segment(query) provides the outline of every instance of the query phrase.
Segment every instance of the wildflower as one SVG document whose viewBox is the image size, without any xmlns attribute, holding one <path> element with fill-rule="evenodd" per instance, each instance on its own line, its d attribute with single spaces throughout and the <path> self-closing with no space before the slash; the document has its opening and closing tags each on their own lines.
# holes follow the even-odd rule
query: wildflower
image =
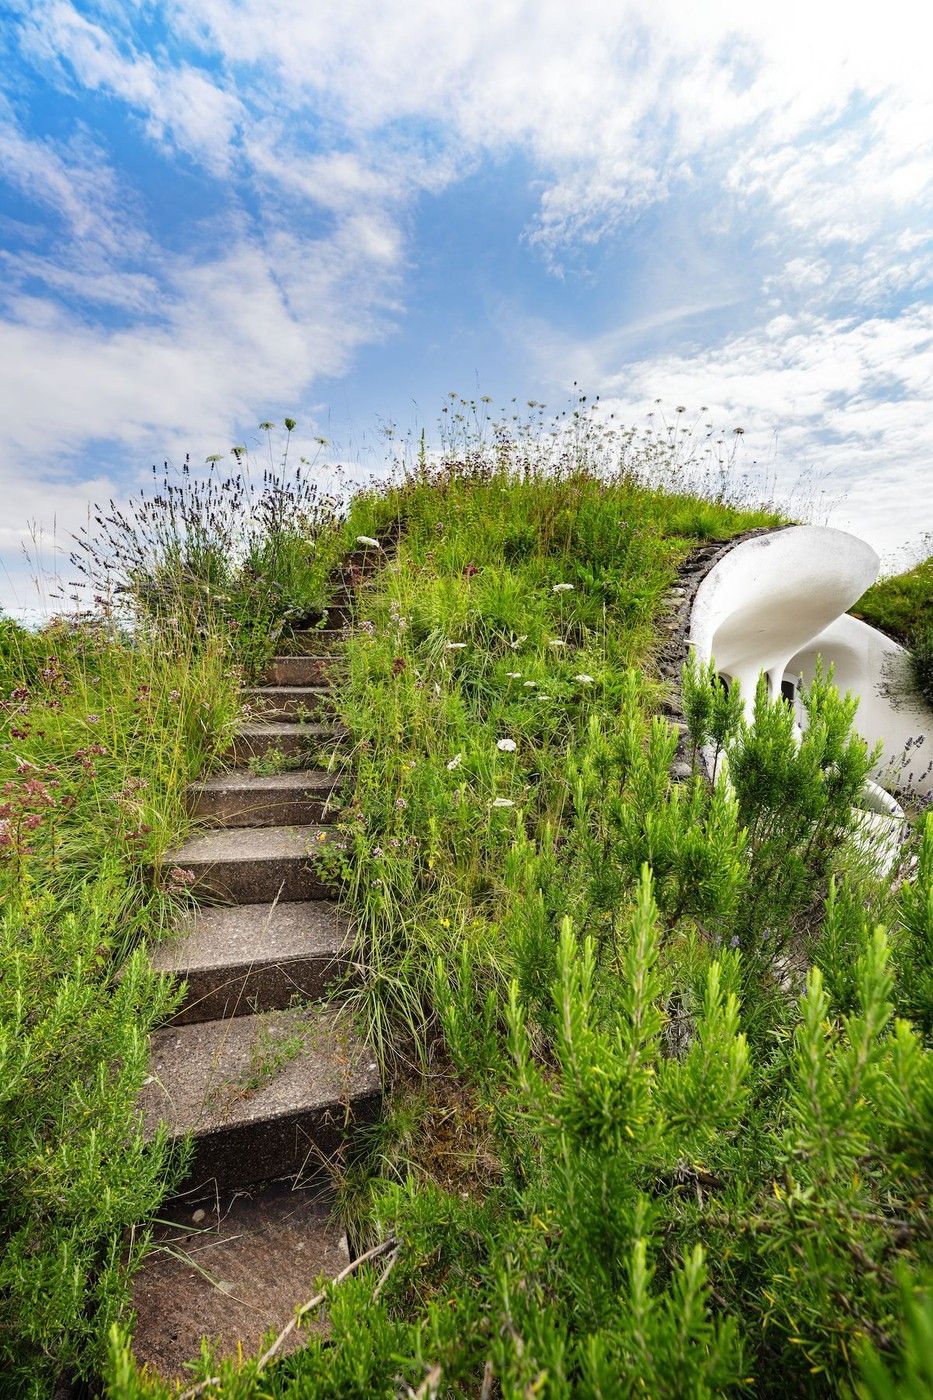
<svg viewBox="0 0 933 1400">
<path fill-rule="evenodd" d="M 497 749 L 502 752 L 515 752 L 517 748 L 516 742 L 510 738 L 502 738 L 497 741 Z"/>
<path fill-rule="evenodd" d="M 392 670 L 394 676 L 398 676 L 404 672 L 406 665 L 406 659 L 402 656 L 393 657 Z"/>
<path fill-rule="evenodd" d="M 446 645 L 446 649 L 451 650 L 457 650 L 466 648 L 466 643 L 462 642 L 448 642 Z"/>
<path fill-rule="evenodd" d="M 171 885 L 177 888 L 185 887 L 194 884 L 196 877 L 194 871 L 175 866 L 169 873 L 169 880 Z"/>
<path fill-rule="evenodd" d="M 526 680 L 523 684 L 525 688 L 535 688 L 538 683 L 533 680 Z"/>
<path fill-rule="evenodd" d="M 551 699 L 550 695 L 542 693 L 539 693 L 536 698 L 540 701 L 547 701 Z"/>
<path fill-rule="evenodd" d="M 527 640 L 527 634 L 523 634 L 509 643 L 512 650 L 517 649 L 523 642 Z"/>
<path fill-rule="evenodd" d="M 592 683 L 594 679 L 592 676 L 585 673 L 581 673 L 575 676 L 574 675 L 574 680 L 582 684 L 587 684 Z"/>
<path fill-rule="evenodd" d="M 493 808 L 510 808 L 514 806 L 513 800 L 501 797 L 496 797 L 491 804 Z"/>
<path fill-rule="evenodd" d="M 178 701 L 180 697 L 180 690 L 174 689 L 169 692 L 168 697 L 169 702 L 173 703 Z"/>
<path fill-rule="evenodd" d="M 574 585 L 569 583 L 560 583 L 553 585 L 552 592 L 556 593 L 560 593 L 574 590 Z"/>
<path fill-rule="evenodd" d="M 379 846 L 375 846 L 372 851 L 372 856 L 377 859 L 382 857 L 384 853 L 382 848 Z"/>
<path fill-rule="evenodd" d="M 448 771 L 453 771 L 460 767 L 463 757 L 462 752 L 458 752 L 453 759 L 448 762 L 446 766 Z"/>
<path fill-rule="evenodd" d="M 88 714 L 86 717 L 86 721 L 88 724 L 97 725 L 100 721 L 100 716 L 97 714 Z"/>
<path fill-rule="evenodd" d="M 550 639 L 548 644 L 553 648 L 558 648 L 563 647 L 567 644 L 562 639 L 558 638 L 553 638 L 555 639 Z"/>
<path fill-rule="evenodd" d="M 356 541 L 357 543 L 366 547 L 381 549 L 383 548 L 377 539 L 363 535 L 358 535 Z"/>
<path fill-rule="evenodd" d="M 512 679 L 516 679 L 520 678 L 522 673 L 518 672 L 510 672 L 505 674 L 508 676 L 506 677 Z"/>
<path fill-rule="evenodd" d="M 398 811 L 406 811 L 408 804 L 404 798 L 400 797 L 395 800 L 395 809 Z"/>
</svg>

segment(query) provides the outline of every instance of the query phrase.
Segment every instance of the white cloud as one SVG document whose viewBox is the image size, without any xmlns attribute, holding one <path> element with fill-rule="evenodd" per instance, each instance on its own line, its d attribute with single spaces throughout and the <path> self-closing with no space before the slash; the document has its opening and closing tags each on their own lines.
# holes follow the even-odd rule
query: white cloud
<svg viewBox="0 0 933 1400">
<path fill-rule="evenodd" d="M 890 557 L 903 544 L 933 530 L 933 494 L 923 486 L 933 477 L 933 421 L 928 408 L 933 379 L 933 307 L 916 303 L 893 317 L 861 320 L 804 315 L 774 323 L 695 352 L 646 356 L 622 368 L 604 362 L 592 386 L 602 391 L 604 412 L 638 422 L 659 396 L 669 419 L 678 422 L 672 408 L 680 401 L 693 410 L 706 405 L 709 419 L 729 442 L 732 428 L 744 428 L 739 461 L 750 474 L 753 490 L 767 490 L 796 510 L 808 509 L 807 493 L 822 482 L 834 507 L 834 521 L 853 528 Z M 811 473 L 813 481 L 801 490 L 800 481 Z"/>
<path fill-rule="evenodd" d="M 453 14 L 447 0 L 167 0 L 168 38 L 147 50 L 133 24 L 150 6 L 18 0 L 21 39 L 41 75 L 75 93 L 102 93 L 126 107 L 167 161 L 181 153 L 215 177 L 224 202 L 214 254 L 180 255 L 161 246 L 95 140 L 80 131 L 66 143 L 24 133 L 21 94 L 0 110 L 0 168 L 24 195 L 53 212 L 69 235 L 5 255 L 7 318 L 0 341 L 10 371 L 0 389 L 9 452 L 4 472 L 21 491 L 15 506 L 74 498 L 74 488 L 41 464 L 106 439 L 134 453 L 194 436 L 225 436 L 260 411 L 305 399 L 316 378 L 346 373 L 355 348 L 382 335 L 398 307 L 401 274 L 413 264 L 408 225 L 414 203 L 492 157 L 523 155 L 541 190 L 526 240 L 553 269 L 655 204 L 689 208 L 694 249 L 670 222 L 662 234 L 669 269 L 681 258 L 687 269 L 596 335 L 560 334 L 525 317 L 515 326 L 520 362 L 555 383 L 576 377 L 636 408 L 660 393 L 744 420 L 763 451 L 777 428 L 786 461 L 829 463 L 859 510 L 880 470 L 895 488 L 929 459 L 926 323 L 918 298 L 929 284 L 933 111 L 927 57 L 933 32 L 931 12 L 897 0 L 878 13 L 840 3 L 751 6 L 731 0 L 690 7 L 672 0 L 478 0 Z M 740 229 L 758 262 L 751 292 L 728 264 L 731 250 L 701 267 L 701 251 Z M 665 330 L 680 332 L 678 355 L 643 348 Z M 743 334 L 721 335 L 722 313 L 734 305 Z M 117 326 L 95 320 L 102 305 L 121 313 Z"/>
<path fill-rule="evenodd" d="M 155 62 L 148 54 L 122 53 L 108 32 L 79 13 L 67 0 L 57 0 L 35 13 L 23 36 L 38 59 L 68 66 L 84 89 L 107 91 L 144 114 L 148 130 L 154 140 L 171 144 L 222 174 L 228 169 L 241 112 L 237 97 L 211 81 L 207 74 L 185 62 L 176 66 Z"/>
</svg>

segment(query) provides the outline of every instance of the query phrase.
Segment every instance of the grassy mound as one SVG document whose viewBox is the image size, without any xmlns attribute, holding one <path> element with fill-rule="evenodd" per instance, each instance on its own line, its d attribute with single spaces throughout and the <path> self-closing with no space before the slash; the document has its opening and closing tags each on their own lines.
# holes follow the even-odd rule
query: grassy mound
<svg viewBox="0 0 933 1400">
<path fill-rule="evenodd" d="M 811 725 L 797 745 L 787 707 L 759 692 L 753 725 L 707 672 L 687 676 L 685 694 L 690 744 L 728 749 L 732 783 L 670 779 L 677 733 L 658 713 L 664 695 L 652 661 L 664 632 L 664 595 L 693 545 L 775 519 L 657 485 L 656 458 L 631 451 L 610 472 L 580 454 L 541 466 L 499 436 L 483 451 L 450 450 L 436 468 L 425 459 L 402 485 L 357 496 L 346 518 L 315 527 L 322 556 L 400 523 L 399 550 L 367 589 L 335 699 L 353 740 L 341 870 L 357 935 L 354 980 L 342 991 L 379 1047 L 389 1088 L 386 1113 L 351 1172 L 334 1182 L 357 1251 L 391 1240 L 369 1265 L 326 1290 L 331 1333 L 284 1362 L 198 1360 L 190 1384 L 223 1396 L 846 1394 L 919 1396 L 928 1387 L 933 1129 L 933 824 L 928 820 L 910 880 L 877 881 L 853 840 L 853 805 L 870 761 L 850 704 L 820 679 L 806 698 Z M 58 1180 L 73 1194 L 61 1217 L 28 1190 L 29 1161 L 12 1128 L 21 1090 L 12 1082 L 2 1129 L 25 1165 L 7 1193 L 49 1259 L 66 1216 L 78 1218 L 96 1259 L 117 1259 L 123 1226 L 152 1214 L 168 1165 L 119 1140 L 143 1063 L 128 1057 L 102 1162 L 90 1155 L 88 1122 L 76 1121 Z M 6 1356 L 21 1378 L 44 1357 L 49 1375 L 56 1324 L 88 1373 L 105 1350 L 107 1393 L 126 1399 L 172 1392 L 133 1366 L 126 1317 L 106 1335 L 121 1306 L 122 1263 L 100 1296 L 91 1264 L 70 1299 L 27 1325 L 27 1285 L 12 1297 Z M 238 659 L 234 578 L 190 651 L 204 672 L 183 703 L 186 714 L 203 685 L 216 707 L 179 750 L 166 747 L 177 723 L 165 692 L 146 732 L 165 812 L 149 853 L 173 840 L 179 781 L 211 754 L 229 720 L 234 666 L 256 655 L 257 638 Z M 161 1013 L 148 1005 L 63 1066 L 60 1088 L 34 1097 L 52 1142 L 72 1084 L 92 1076 Z M 110 940 L 98 976 L 68 946 L 57 950 L 63 973 L 77 964 L 89 1003 L 113 1006 L 121 907 L 109 902 L 102 920 Z M 48 961 L 58 926 L 77 900 L 77 863 L 63 888 L 69 901 L 31 942 Z M 52 1046 L 63 1041 L 35 984 L 20 999 Z M 134 936 L 167 918 L 136 885 Z M 136 688 L 111 716 L 120 736 L 138 733 Z M 119 738 L 120 765 L 93 800 L 101 811 L 134 746 Z M 26 854 L 38 882 L 54 858 L 51 847 Z M 108 707 L 96 696 L 75 703 L 74 723 Z M 126 1199 L 132 1169 L 145 1189 Z M 102 826 L 94 851 L 115 846 Z"/>
</svg>

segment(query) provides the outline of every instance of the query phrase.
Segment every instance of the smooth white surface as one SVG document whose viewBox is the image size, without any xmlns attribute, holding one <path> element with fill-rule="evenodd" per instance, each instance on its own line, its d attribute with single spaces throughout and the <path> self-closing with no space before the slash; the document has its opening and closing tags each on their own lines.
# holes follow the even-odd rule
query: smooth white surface
<svg viewBox="0 0 933 1400">
<path fill-rule="evenodd" d="M 872 744 L 880 740 L 884 747 L 874 775 L 883 786 L 908 789 L 921 794 L 933 793 L 933 714 L 919 697 L 912 699 L 908 659 L 903 648 L 873 628 L 845 613 L 878 576 L 879 560 L 869 545 L 848 533 L 824 527 L 798 526 L 780 530 L 737 545 L 712 569 L 698 589 L 691 617 L 690 643 L 700 660 L 714 659 L 719 673 L 739 681 L 749 713 L 760 673 L 766 671 L 772 695 L 779 694 L 783 677 L 811 681 L 819 656 L 826 668 L 832 663 L 839 690 L 851 690 L 860 699 L 855 728 Z M 886 808 L 877 789 L 866 793 L 866 805 L 880 815 Z"/>
<path fill-rule="evenodd" d="M 933 713 L 920 697 L 914 696 L 908 655 L 902 647 L 882 633 L 854 617 L 844 615 L 836 619 L 789 661 L 787 670 L 810 682 L 819 656 L 824 666 L 833 665 L 835 682 L 841 691 L 850 690 L 860 698 L 855 727 L 872 744 L 880 740 L 885 750 L 874 772 L 884 785 L 902 788 L 924 795 L 933 793 Z"/>
<path fill-rule="evenodd" d="M 740 682 L 747 709 L 751 709 L 759 673 L 766 670 L 775 694 L 791 659 L 851 606 L 878 575 L 879 559 L 870 545 L 845 532 L 824 527 L 798 526 L 781 530 L 738 544 L 707 575 L 696 594 L 691 619 L 690 643 L 702 661 L 714 657 L 719 672 Z"/>
</svg>

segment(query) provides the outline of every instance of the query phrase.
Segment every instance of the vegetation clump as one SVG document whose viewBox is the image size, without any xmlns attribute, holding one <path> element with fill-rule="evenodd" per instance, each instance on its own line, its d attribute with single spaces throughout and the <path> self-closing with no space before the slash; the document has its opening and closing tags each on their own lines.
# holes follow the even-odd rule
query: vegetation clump
<svg viewBox="0 0 933 1400">
<path fill-rule="evenodd" d="M 758 691 L 751 722 L 710 672 L 686 671 L 683 708 L 695 770 L 685 782 L 670 776 L 678 738 L 655 667 L 667 591 L 693 545 L 777 520 L 727 498 L 714 457 L 707 498 L 695 494 L 696 463 L 664 425 L 641 438 L 579 408 L 549 434 L 504 420 L 485 426 L 480 405 L 451 402 L 438 457 L 422 448 L 402 481 L 355 496 L 346 516 L 318 529 L 322 554 L 402 524 L 398 549 L 363 593 L 333 697 L 352 747 L 335 861 L 356 932 L 352 978 L 341 992 L 379 1049 L 389 1090 L 384 1120 L 370 1130 L 363 1156 L 335 1186 L 358 1252 L 392 1239 L 392 1249 L 323 1291 L 331 1330 L 285 1360 L 194 1358 L 189 1385 L 202 1394 L 242 1396 L 859 1394 L 919 1396 L 928 1378 L 931 1276 L 933 820 L 917 825 L 917 860 L 904 878 L 881 877 L 859 842 L 857 798 L 872 757 L 856 732 L 855 706 L 819 676 L 805 697 L 810 726 L 796 744 L 786 705 Z M 61 1329 L 86 1373 L 101 1359 L 110 1396 L 169 1396 L 173 1388 L 135 1368 L 116 1266 L 103 1296 L 90 1263 L 74 1295 L 27 1327 L 22 1312 L 39 1292 L 20 1286 L 2 1346 L 22 1378 Z M 145 1151 L 125 1137 L 144 1057 L 127 1058 L 106 1152 L 121 1209 L 81 1217 L 98 1259 L 118 1260 L 123 1226 L 150 1217 L 168 1180 L 164 1144 Z M 189 644 L 217 710 L 185 745 L 177 779 L 210 759 L 228 718 L 239 631 L 209 622 Z M 64 1067 L 62 1086 L 103 1076 L 131 1034 L 125 1016 L 111 1040 Z M 24 1176 L 13 1186 L 20 1218 L 48 1253 L 58 1236 L 35 1234 L 42 1216 Z M 73 1182 L 91 1127 L 77 1122 L 61 1180 Z M 151 855 L 178 836 L 168 815 L 146 820 Z M 121 953 L 111 941 L 105 957 L 106 1006 L 129 994 L 113 976 Z M 158 924 L 137 876 L 134 933 Z M 165 1008 L 148 1001 L 134 1022 L 138 1039 Z M 129 1201 L 125 1173 L 137 1153 L 143 1190 Z M 174 812 L 178 788 L 162 781 L 155 811 Z M 83 1182 L 102 1201 L 103 1166 L 93 1161 Z M 47 960 L 61 912 L 33 942 Z M 51 1140 L 66 1086 L 44 1105 Z M 24 1017 L 45 1005 L 35 986 L 24 991 Z M 118 736 L 130 732 L 132 705 L 112 716 Z M 171 729 L 162 711 L 153 726 L 160 747 Z M 711 779 L 701 753 L 725 754 Z M 126 928 L 112 902 L 103 923 Z M 45 1038 L 59 1044 L 50 1010 Z"/>
</svg>

